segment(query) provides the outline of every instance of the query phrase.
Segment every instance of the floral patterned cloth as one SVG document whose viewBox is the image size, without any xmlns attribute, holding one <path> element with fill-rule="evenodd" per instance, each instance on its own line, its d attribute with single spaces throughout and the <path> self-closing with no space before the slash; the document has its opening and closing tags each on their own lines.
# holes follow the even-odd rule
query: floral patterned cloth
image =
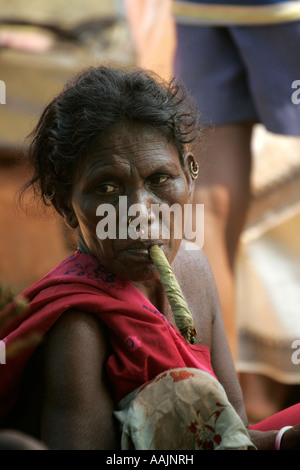
<svg viewBox="0 0 300 470">
<path fill-rule="evenodd" d="M 192 368 L 179 368 L 163 372 L 137 390 L 124 397 L 119 404 L 115 416 L 120 422 L 122 430 L 121 445 L 123 450 L 135 449 L 140 450 L 254 450 L 255 446 L 251 442 L 246 429 L 240 418 L 229 402 L 223 388 L 217 380 L 206 372 Z"/>
</svg>

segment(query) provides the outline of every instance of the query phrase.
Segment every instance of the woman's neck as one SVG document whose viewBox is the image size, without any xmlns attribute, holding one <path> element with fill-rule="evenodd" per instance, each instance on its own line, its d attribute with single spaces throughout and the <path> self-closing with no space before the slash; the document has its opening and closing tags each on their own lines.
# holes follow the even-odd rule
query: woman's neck
<svg viewBox="0 0 300 470">
<path fill-rule="evenodd" d="M 132 283 L 155 307 L 158 310 L 162 313 L 167 316 L 168 311 L 169 307 L 169 303 L 160 280 L 156 278 L 155 280 L 145 281 L 141 282 L 131 281 Z"/>
</svg>

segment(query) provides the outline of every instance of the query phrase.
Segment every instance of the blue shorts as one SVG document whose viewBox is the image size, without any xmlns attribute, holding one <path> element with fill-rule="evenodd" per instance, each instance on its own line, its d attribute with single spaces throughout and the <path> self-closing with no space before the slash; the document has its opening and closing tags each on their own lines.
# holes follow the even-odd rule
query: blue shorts
<svg viewBox="0 0 300 470">
<path fill-rule="evenodd" d="M 224 27 L 177 25 L 177 50 L 175 60 L 175 72 L 184 82 L 190 91 L 197 99 L 201 115 L 214 125 L 222 125 L 250 120 L 261 123 L 271 132 L 286 135 L 300 136 L 300 104 L 293 103 L 292 96 L 297 91 L 291 86 L 297 79 L 300 85 L 300 21 L 273 25 L 245 27 Z"/>
</svg>

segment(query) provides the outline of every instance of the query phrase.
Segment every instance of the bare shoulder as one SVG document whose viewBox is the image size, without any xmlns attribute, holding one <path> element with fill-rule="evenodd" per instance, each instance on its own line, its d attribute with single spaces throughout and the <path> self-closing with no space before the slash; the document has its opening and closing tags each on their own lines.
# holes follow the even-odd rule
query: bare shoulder
<svg viewBox="0 0 300 470">
<path fill-rule="evenodd" d="M 97 318 L 93 315 L 83 312 L 75 310 L 71 310 L 64 313 L 51 329 L 46 338 L 46 346 L 45 350 L 47 367 L 46 372 L 47 381 L 49 388 L 54 390 L 59 389 L 61 394 L 64 391 L 68 396 L 71 404 L 72 397 L 81 393 L 85 395 L 87 392 L 86 388 L 96 388 L 101 382 L 102 369 L 108 354 L 108 346 L 104 329 Z"/>
<path fill-rule="evenodd" d="M 211 268 L 207 258 L 203 250 L 194 243 L 183 239 L 179 250 L 172 264 L 175 274 L 178 279 L 185 279 L 186 282 L 192 282 L 197 281 L 198 287 L 202 290 L 207 290 L 208 295 L 212 295 L 215 289 L 215 283 Z"/>
<path fill-rule="evenodd" d="M 57 356 L 64 359 L 64 363 L 68 363 L 69 367 L 74 364 L 77 370 L 81 370 L 80 364 L 84 364 L 88 357 L 90 362 L 95 357 L 98 362 L 100 357 L 104 362 L 107 353 L 107 343 L 105 337 L 104 330 L 98 319 L 93 315 L 75 310 L 65 312 L 51 329 L 47 336 L 47 356 L 53 365 L 57 362 Z M 63 368 L 60 365 L 60 370 Z"/>
<path fill-rule="evenodd" d="M 103 326 L 98 318 L 88 313 L 73 310 L 64 313 L 47 335 L 46 343 L 45 400 L 43 421 L 44 420 L 45 441 L 51 449 L 109 449 L 115 446 L 116 433 L 113 418 L 114 405 L 110 388 L 105 372 L 105 364 L 109 351 L 107 336 Z"/>
<path fill-rule="evenodd" d="M 62 314 L 50 331 L 49 337 L 54 338 L 63 335 L 64 341 L 65 342 L 70 338 L 76 338 L 80 337 L 84 340 L 86 336 L 89 337 L 91 333 L 95 336 L 102 335 L 103 327 L 99 320 L 96 316 L 76 309 L 72 309 Z M 88 344 L 85 346 L 88 347 Z"/>
</svg>

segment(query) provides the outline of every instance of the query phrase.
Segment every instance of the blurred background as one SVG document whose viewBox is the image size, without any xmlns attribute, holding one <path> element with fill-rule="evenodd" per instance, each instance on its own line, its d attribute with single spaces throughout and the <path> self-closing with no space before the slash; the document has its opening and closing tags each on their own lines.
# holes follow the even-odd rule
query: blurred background
<svg viewBox="0 0 300 470">
<path fill-rule="evenodd" d="M 74 249 L 70 235 L 62 221 L 50 210 L 35 204 L 19 205 L 19 190 L 29 177 L 19 163 L 26 151 L 26 137 L 32 131 L 43 108 L 62 88 L 67 79 L 86 66 L 107 63 L 124 66 L 135 63 L 135 56 L 126 22 L 117 2 L 113 0 L 92 0 L 67 2 L 56 0 L 49 2 L 41 0 L 30 0 L 26 2 L 19 0 L 2 0 L 0 16 L 0 78 L 5 84 L 5 103 L 0 104 L 0 258 L 0 282 L 13 287 L 18 293 L 38 279 Z"/>
<path fill-rule="evenodd" d="M 143 65 L 167 76 L 171 73 L 171 56 L 175 46 L 172 30 L 166 24 L 157 43 L 146 42 L 142 52 L 136 50 L 132 25 L 128 22 L 122 0 L 90 0 L 80 1 L 2 0 L 0 16 L 0 79 L 6 86 L 2 90 L 0 109 L 0 283 L 20 292 L 37 280 L 76 248 L 71 235 L 61 220 L 50 210 L 30 202 L 23 208 L 18 202 L 19 191 L 29 176 L 19 163 L 26 154 L 26 137 L 33 128 L 43 108 L 62 87 L 67 79 L 86 66 L 103 63 L 122 66 Z M 300 365 L 291 363 L 292 342 L 300 337 L 300 157 L 300 142 L 298 138 L 276 136 L 266 132 L 262 125 L 256 125 L 253 141 L 254 165 L 252 175 L 252 197 L 250 210 L 240 245 L 236 271 L 236 302 L 240 349 L 237 360 L 237 370 L 244 376 L 258 374 L 264 378 L 264 393 L 271 400 L 274 383 L 284 385 L 275 392 L 292 401 L 299 401 Z M 262 390 L 249 382 L 248 387 L 254 402 Z M 274 410 L 274 404 L 270 403 L 270 407 L 256 412 L 260 417 Z M 286 384 L 293 395 L 286 395 Z"/>
</svg>

